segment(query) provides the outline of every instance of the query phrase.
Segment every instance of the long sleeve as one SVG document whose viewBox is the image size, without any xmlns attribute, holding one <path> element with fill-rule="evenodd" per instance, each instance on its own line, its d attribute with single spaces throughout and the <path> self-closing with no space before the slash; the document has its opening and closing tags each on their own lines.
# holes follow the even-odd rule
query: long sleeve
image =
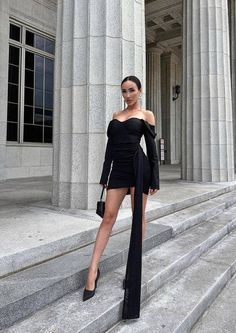
<svg viewBox="0 0 236 333">
<path fill-rule="evenodd" d="M 109 137 L 107 143 L 106 147 L 105 158 L 104 160 L 102 172 L 99 184 L 105 185 L 107 184 L 108 178 L 110 171 L 112 160 L 112 147 L 111 140 Z"/>
<path fill-rule="evenodd" d="M 151 168 L 151 179 L 150 188 L 153 189 L 159 189 L 159 160 L 155 142 L 156 133 L 155 132 L 155 126 L 151 125 L 146 122 L 143 123 L 145 123 L 144 134 L 146 145 L 147 150 L 147 154 Z"/>
</svg>

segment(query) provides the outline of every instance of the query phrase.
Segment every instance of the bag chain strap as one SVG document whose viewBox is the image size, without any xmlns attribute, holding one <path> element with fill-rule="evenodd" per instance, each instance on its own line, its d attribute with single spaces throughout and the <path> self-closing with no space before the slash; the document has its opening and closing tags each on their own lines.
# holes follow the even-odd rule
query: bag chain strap
<svg viewBox="0 0 236 333">
<path fill-rule="evenodd" d="M 101 193 L 100 200 L 101 202 L 102 200 L 105 187 L 104 185 Z"/>
</svg>

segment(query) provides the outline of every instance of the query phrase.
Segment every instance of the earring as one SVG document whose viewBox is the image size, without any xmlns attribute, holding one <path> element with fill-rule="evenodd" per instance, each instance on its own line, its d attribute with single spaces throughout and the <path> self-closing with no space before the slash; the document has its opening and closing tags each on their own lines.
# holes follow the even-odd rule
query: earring
<svg viewBox="0 0 236 333">
<path fill-rule="evenodd" d="M 139 97 L 140 109 L 142 109 L 142 95 L 140 93 Z"/>
</svg>

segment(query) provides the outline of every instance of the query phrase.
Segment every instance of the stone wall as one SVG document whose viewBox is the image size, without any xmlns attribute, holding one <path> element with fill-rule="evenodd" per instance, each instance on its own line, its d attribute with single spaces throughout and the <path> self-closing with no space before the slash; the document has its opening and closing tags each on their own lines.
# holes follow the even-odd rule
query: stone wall
<svg viewBox="0 0 236 333">
<path fill-rule="evenodd" d="M 52 174 L 52 147 L 20 146 L 16 146 L 11 145 L 6 147 L 6 160 L 5 165 L 6 169 L 5 176 L 6 179 L 11 178 L 36 177 L 37 176 L 47 176 Z"/>
</svg>

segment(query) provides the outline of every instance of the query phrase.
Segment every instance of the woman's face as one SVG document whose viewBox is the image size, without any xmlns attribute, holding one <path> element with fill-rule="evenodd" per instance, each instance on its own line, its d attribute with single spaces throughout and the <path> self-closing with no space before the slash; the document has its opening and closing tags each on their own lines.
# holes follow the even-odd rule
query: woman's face
<svg viewBox="0 0 236 333">
<path fill-rule="evenodd" d="M 124 100 L 128 106 L 131 106 L 135 104 L 139 99 L 141 92 L 141 90 L 139 90 L 136 84 L 132 81 L 126 81 L 122 84 L 121 88 L 122 92 L 122 97 L 123 95 Z"/>
</svg>

